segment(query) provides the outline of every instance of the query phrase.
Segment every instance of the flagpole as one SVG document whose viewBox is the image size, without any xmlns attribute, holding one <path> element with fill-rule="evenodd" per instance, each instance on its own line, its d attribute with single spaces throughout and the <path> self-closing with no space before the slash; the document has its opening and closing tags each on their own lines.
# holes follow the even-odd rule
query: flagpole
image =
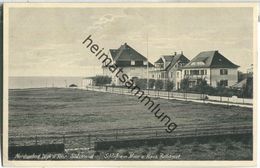
<svg viewBox="0 0 260 168">
<path fill-rule="evenodd" d="M 148 32 L 147 35 L 147 83 L 148 95 L 149 93 L 149 65 L 148 56 L 149 58 L 148 53 Z"/>
</svg>

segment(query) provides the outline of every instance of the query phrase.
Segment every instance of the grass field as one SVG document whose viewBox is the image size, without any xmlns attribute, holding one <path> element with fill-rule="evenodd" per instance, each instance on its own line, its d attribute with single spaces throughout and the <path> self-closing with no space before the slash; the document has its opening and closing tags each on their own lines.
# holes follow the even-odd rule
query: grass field
<svg viewBox="0 0 260 168">
<path fill-rule="evenodd" d="M 133 96 L 119 95 L 118 94 L 104 93 L 74 89 L 54 89 L 34 89 L 10 90 L 9 95 L 9 135 L 33 135 L 65 133 L 88 131 L 95 131 L 107 129 L 137 128 L 163 126 L 161 122 L 151 114 L 143 104 L 139 102 L 137 98 Z M 225 106 L 170 100 L 160 99 L 153 99 L 155 103 L 160 103 L 161 111 L 171 117 L 178 126 L 179 130 L 188 125 L 195 127 L 200 127 L 204 125 L 216 125 L 223 124 L 231 126 L 240 125 L 252 125 L 252 109 L 237 107 L 228 108 Z"/>
<path fill-rule="evenodd" d="M 38 136 L 63 134 L 68 135 L 87 133 L 91 131 L 96 133 L 112 129 L 142 128 L 151 127 L 160 127 L 164 133 L 163 123 L 158 120 L 142 103 L 140 103 L 136 97 L 132 96 L 73 89 L 45 88 L 47 89 L 32 89 L 10 90 L 9 93 L 9 136 Z M 171 117 L 178 126 L 176 131 L 181 131 L 190 128 L 202 128 L 209 127 L 213 131 L 220 126 L 230 127 L 243 125 L 252 126 L 252 109 L 239 107 L 229 107 L 225 106 L 182 101 L 161 99 L 153 99 L 155 103 L 160 103 L 161 111 Z M 219 150 L 226 150 L 226 146 L 222 147 L 223 143 L 217 142 L 213 142 L 206 144 L 201 144 L 200 150 L 204 150 L 207 154 L 203 155 L 187 155 L 193 143 L 184 145 L 177 151 L 182 151 L 182 159 L 199 158 L 207 158 L 204 156 L 210 156 L 210 158 L 218 157 L 222 153 Z M 235 154 L 228 158 L 231 158 L 237 153 L 242 153 L 238 159 L 252 157 L 252 145 L 243 144 L 242 142 L 233 142 L 239 144 L 237 148 L 231 151 Z M 87 141 L 87 137 L 80 137 L 67 142 L 65 146 L 71 148 L 86 147 Z M 217 151 L 209 151 L 211 143 L 215 146 L 219 146 Z M 92 152 L 80 156 L 78 152 L 76 156 L 84 158 Z M 175 151 L 175 147 L 167 147 L 167 150 Z M 59 156 L 62 160 L 68 154 Z M 130 152 L 138 149 L 128 149 Z M 24 156 L 18 156 L 18 159 L 22 159 Z M 72 153 L 71 160 L 75 156 Z M 76 139 L 79 143 L 75 145 Z M 47 158 L 53 155 L 46 155 Z M 40 156 L 29 156 L 29 158 L 34 157 Z M 219 159 L 225 159 L 224 156 Z M 152 148 L 150 152 L 153 152 Z"/>
</svg>

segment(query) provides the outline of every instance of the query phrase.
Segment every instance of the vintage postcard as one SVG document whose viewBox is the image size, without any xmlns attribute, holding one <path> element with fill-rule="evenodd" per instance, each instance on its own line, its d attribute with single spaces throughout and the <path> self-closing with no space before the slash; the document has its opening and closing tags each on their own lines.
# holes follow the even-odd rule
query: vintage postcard
<svg viewBox="0 0 260 168">
<path fill-rule="evenodd" d="M 148 166 L 254 166 L 256 162 L 256 86 L 257 50 L 256 46 L 257 4 L 251 3 L 233 4 L 199 3 L 194 4 L 152 3 L 148 4 L 140 3 L 128 3 L 54 4 L 42 3 L 36 4 L 24 3 L 16 4 L 6 3 L 3 10 L 4 30 L 4 99 L 3 116 L 4 120 L 3 159 L 5 166 Z"/>
</svg>

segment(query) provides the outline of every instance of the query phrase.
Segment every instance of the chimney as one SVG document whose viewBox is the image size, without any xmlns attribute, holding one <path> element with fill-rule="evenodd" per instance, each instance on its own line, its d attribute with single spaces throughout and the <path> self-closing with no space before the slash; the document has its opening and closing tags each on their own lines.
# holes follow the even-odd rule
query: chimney
<svg viewBox="0 0 260 168">
<path fill-rule="evenodd" d="M 177 54 L 177 52 L 174 52 L 175 57 Z"/>
<path fill-rule="evenodd" d="M 183 55 L 183 51 L 181 51 L 181 55 Z"/>
</svg>

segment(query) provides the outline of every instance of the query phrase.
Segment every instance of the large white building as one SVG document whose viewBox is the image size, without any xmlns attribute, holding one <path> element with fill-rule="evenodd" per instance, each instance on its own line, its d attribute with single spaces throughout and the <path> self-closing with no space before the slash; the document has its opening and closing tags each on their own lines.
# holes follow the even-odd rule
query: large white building
<svg viewBox="0 0 260 168">
<path fill-rule="evenodd" d="M 147 78 L 148 72 L 147 74 L 147 70 L 150 71 L 155 66 L 149 62 L 149 63 L 148 67 L 147 64 L 148 62 L 146 57 L 145 57 L 127 44 L 128 43 L 126 43 L 122 45 L 117 49 L 110 49 L 109 52 L 109 56 L 112 60 L 114 62 L 112 63 L 117 65 L 118 67 L 123 69 L 123 72 L 129 76 L 129 79 L 133 79 L 138 78 L 143 79 Z M 112 84 L 118 85 L 122 85 L 122 84 L 117 76 L 116 78 L 115 75 L 111 73 L 111 71 L 105 66 L 102 67 L 103 71 L 103 75 L 112 77 Z"/>
<path fill-rule="evenodd" d="M 203 79 L 207 80 L 207 84 L 213 87 L 221 86 L 228 87 L 233 85 L 237 83 L 238 81 L 238 74 L 237 70 L 239 66 L 233 63 L 222 55 L 217 51 L 205 51 L 200 53 L 194 58 L 186 65 L 180 68 L 179 69 L 176 73 L 176 83 L 177 89 L 180 89 L 181 80 L 185 78 L 188 78 L 189 82 L 189 87 L 192 87 L 196 85 Z"/>
<path fill-rule="evenodd" d="M 174 55 L 164 55 L 159 58 L 154 64 L 155 66 L 154 70 L 150 71 L 150 78 L 152 79 L 159 80 L 163 80 L 164 82 L 164 88 L 165 86 L 166 81 L 170 81 L 174 83 L 175 85 L 176 81 L 176 72 L 178 69 L 179 68 L 185 65 L 189 62 L 189 59 L 185 56 L 184 56 L 182 51 L 180 54 L 179 53 L 178 55 L 176 51 Z M 176 89 L 174 85 L 174 90 Z"/>
</svg>

